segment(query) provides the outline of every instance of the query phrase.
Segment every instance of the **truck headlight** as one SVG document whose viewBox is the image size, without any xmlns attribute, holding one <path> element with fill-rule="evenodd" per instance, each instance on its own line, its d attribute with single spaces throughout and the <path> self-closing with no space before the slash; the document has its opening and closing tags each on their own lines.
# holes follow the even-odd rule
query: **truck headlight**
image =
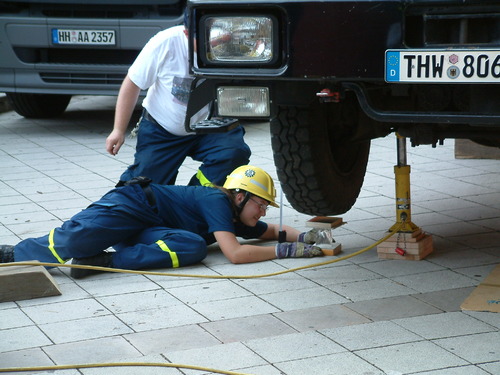
<svg viewBox="0 0 500 375">
<path fill-rule="evenodd" d="M 270 16 L 211 16 L 207 15 L 201 19 L 203 34 L 202 38 L 205 58 L 207 63 L 247 63 L 268 64 L 273 62 L 276 57 L 276 38 L 275 33 L 276 23 L 274 18 Z"/>
<path fill-rule="evenodd" d="M 256 87 L 234 86 L 217 87 L 217 108 L 219 116 L 226 116 L 239 118 L 244 117 L 270 117 L 269 87 Z"/>
</svg>

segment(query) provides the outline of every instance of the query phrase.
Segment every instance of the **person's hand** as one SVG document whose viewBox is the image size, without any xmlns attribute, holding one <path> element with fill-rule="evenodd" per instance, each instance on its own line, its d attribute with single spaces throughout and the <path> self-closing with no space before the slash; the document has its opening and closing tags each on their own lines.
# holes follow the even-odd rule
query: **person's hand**
<svg viewBox="0 0 500 375">
<path fill-rule="evenodd" d="M 320 229 L 316 228 L 313 228 L 307 232 L 303 232 L 299 234 L 297 242 L 301 242 L 307 244 L 313 244 L 317 242 L 319 238 Z"/>
<path fill-rule="evenodd" d="M 276 256 L 278 259 L 287 258 L 297 258 L 301 257 L 308 258 L 319 256 L 323 256 L 323 252 L 319 247 L 304 243 L 300 242 L 284 242 L 276 244 Z"/>
<path fill-rule="evenodd" d="M 113 156 L 117 154 L 124 143 L 125 141 L 125 134 L 122 132 L 117 130 L 113 130 L 107 138 L 106 141 L 106 151 Z"/>
</svg>

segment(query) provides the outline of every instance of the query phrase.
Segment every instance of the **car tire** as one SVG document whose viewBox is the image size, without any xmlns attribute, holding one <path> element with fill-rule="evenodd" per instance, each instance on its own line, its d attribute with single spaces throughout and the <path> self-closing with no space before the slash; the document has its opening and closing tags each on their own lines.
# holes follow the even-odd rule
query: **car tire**
<svg viewBox="0 0 500 375">
<path fill-rule="evenodd" d="M 311 215 L 333 215 L 345 213 L 354 205 L 362 187 L 369 155 L 370 140 L 352 141 L 363 115 L 354 97 L 350 97 L 340 103 L 316 103 L 307 107 L 287 106 L 280 106 L 278 115 L 271 120 L 272 145 L 278 177 L 288 201 L 297 211 Z"/>
<path fill-rule="evenodd" d="M 71 99 L 72 95 L 52 94 L 42 94 L 20 93 L 5 93 L 13 110 L 20 115 L 26 118 L 52 118 L 61 115 L 66 109 Z"/>
</svg>

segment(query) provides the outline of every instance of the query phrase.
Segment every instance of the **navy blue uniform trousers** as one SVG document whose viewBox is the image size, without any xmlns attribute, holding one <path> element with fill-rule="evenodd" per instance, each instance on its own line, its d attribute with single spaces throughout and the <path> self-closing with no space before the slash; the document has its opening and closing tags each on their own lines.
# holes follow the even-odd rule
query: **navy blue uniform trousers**
<svg viewBox="0 0 500 375">
<path fill-rule="evenodd" d="M 37 238 L 32 238 L 21 241 L 14 249 L 15 261 L 38 260 L 42 262 L 63 263 L 72 258 L 82 258 L 99 254 L 112 245 L 116 251 L 113 255 L 113 267 L 133 270 L 140 269 L 184 266 L 200 262 L 207 254 L 207 243 L 200 235 L 184 230 L 164 227 L 159 216 L 147 201 L 141 186 L 133 185 L 112 190 L 87 208 L 74 216 L 60 227 L 54 229 L 47 235 Z"/>
<path fill-rule="evenodd" d="M 134 157 L 134 163 L 127 168 L 120 178 L 121 181 L 127 181 L 135 177 L 142 176 L 148 177 L 158 184 L 174 184 L 180 167 L 188 155 L 194 160 L 202 162 L 198 172 L 191 179 L 188 185 L 200 185 L 213 184 L 222 186 L 230 173 L 239 166 L 248 164 L 251 153 L 250 149 L 244 141 L 244 128 L 240 126 L 227 132 L 182 136 L 173 135 L 160 126 L 142 117 L 139 127 L 136 150 Z"/>
</svg>

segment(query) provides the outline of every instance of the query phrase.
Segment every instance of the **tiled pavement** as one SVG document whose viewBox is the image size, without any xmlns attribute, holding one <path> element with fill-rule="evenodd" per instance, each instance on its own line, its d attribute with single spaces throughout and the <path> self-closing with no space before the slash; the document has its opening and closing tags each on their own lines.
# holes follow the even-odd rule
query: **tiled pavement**
<svg viewBox="0 0 500 375">
<path fill-rule="evenodd" d="M 500 260 L 500 161 L 454 159 L 454 141 L 447 140 L 444 146 L 408 148 L 408 161 L 411 166 L 412 221 L 433 235 L 435 251 L 423 261 L 397 261 L 379 260 L 375 249 L 345 261 L 266 278 L 254 279 L 209 279 L 108 273 L 76 281 L 67 276 L 67 269 L 50 270 L 63 292 L 62 296 L 0 303 L 0 368 L 105 362 L 133 362 L 176 363 L 258 375 L 329 374 L 333 375 L 390 374 L 466 375 L 500 374 L 500 314 L 461 311 L 459 305 Z M 104 151 L 104 141 L 112 125 L 114 97 L 75 97 L 63 117 L 55 120 L 27 120 L 12 112 L 0 114 L 0 243 L 14 244 L 26 237 L 42 235 L 109 190 L 133 157 L 133 140 L 129 140 L 117 157 L 111 157 Z M 334 230 L 334 238 L 341 243 L 344 255 L 362 249 L 382 237 L 395 220 L 393 166 L 396 161 L 394 136 L 373 141 L 366 179 L 358 203 L 342 217 L 348 224 Z M 315 263 L 318 259 L 286 259 L 247 265 L 231 265 L 214 247 L 203 264 L 175 272 L 205 275 L 258 275 Z M 252 162 L 275 175 L 267 124 L 248 125 L 246 138 L 253 151 Z M 205 372 L 180 368 L 122 367 L 60 370 L 56 374 L 193 374 Z M 304 229 L 309 216 L 297 213 L 287 204 L 284 210 L 284 223 Z M 179 183 L 186 183 L 198 165 L 190 161 L 181 170 Z M 279 209 L 269 211 L 267 221 L 279 222 Z M 53 373 L 39 370 L 31 373 Z"/>
</svg>

